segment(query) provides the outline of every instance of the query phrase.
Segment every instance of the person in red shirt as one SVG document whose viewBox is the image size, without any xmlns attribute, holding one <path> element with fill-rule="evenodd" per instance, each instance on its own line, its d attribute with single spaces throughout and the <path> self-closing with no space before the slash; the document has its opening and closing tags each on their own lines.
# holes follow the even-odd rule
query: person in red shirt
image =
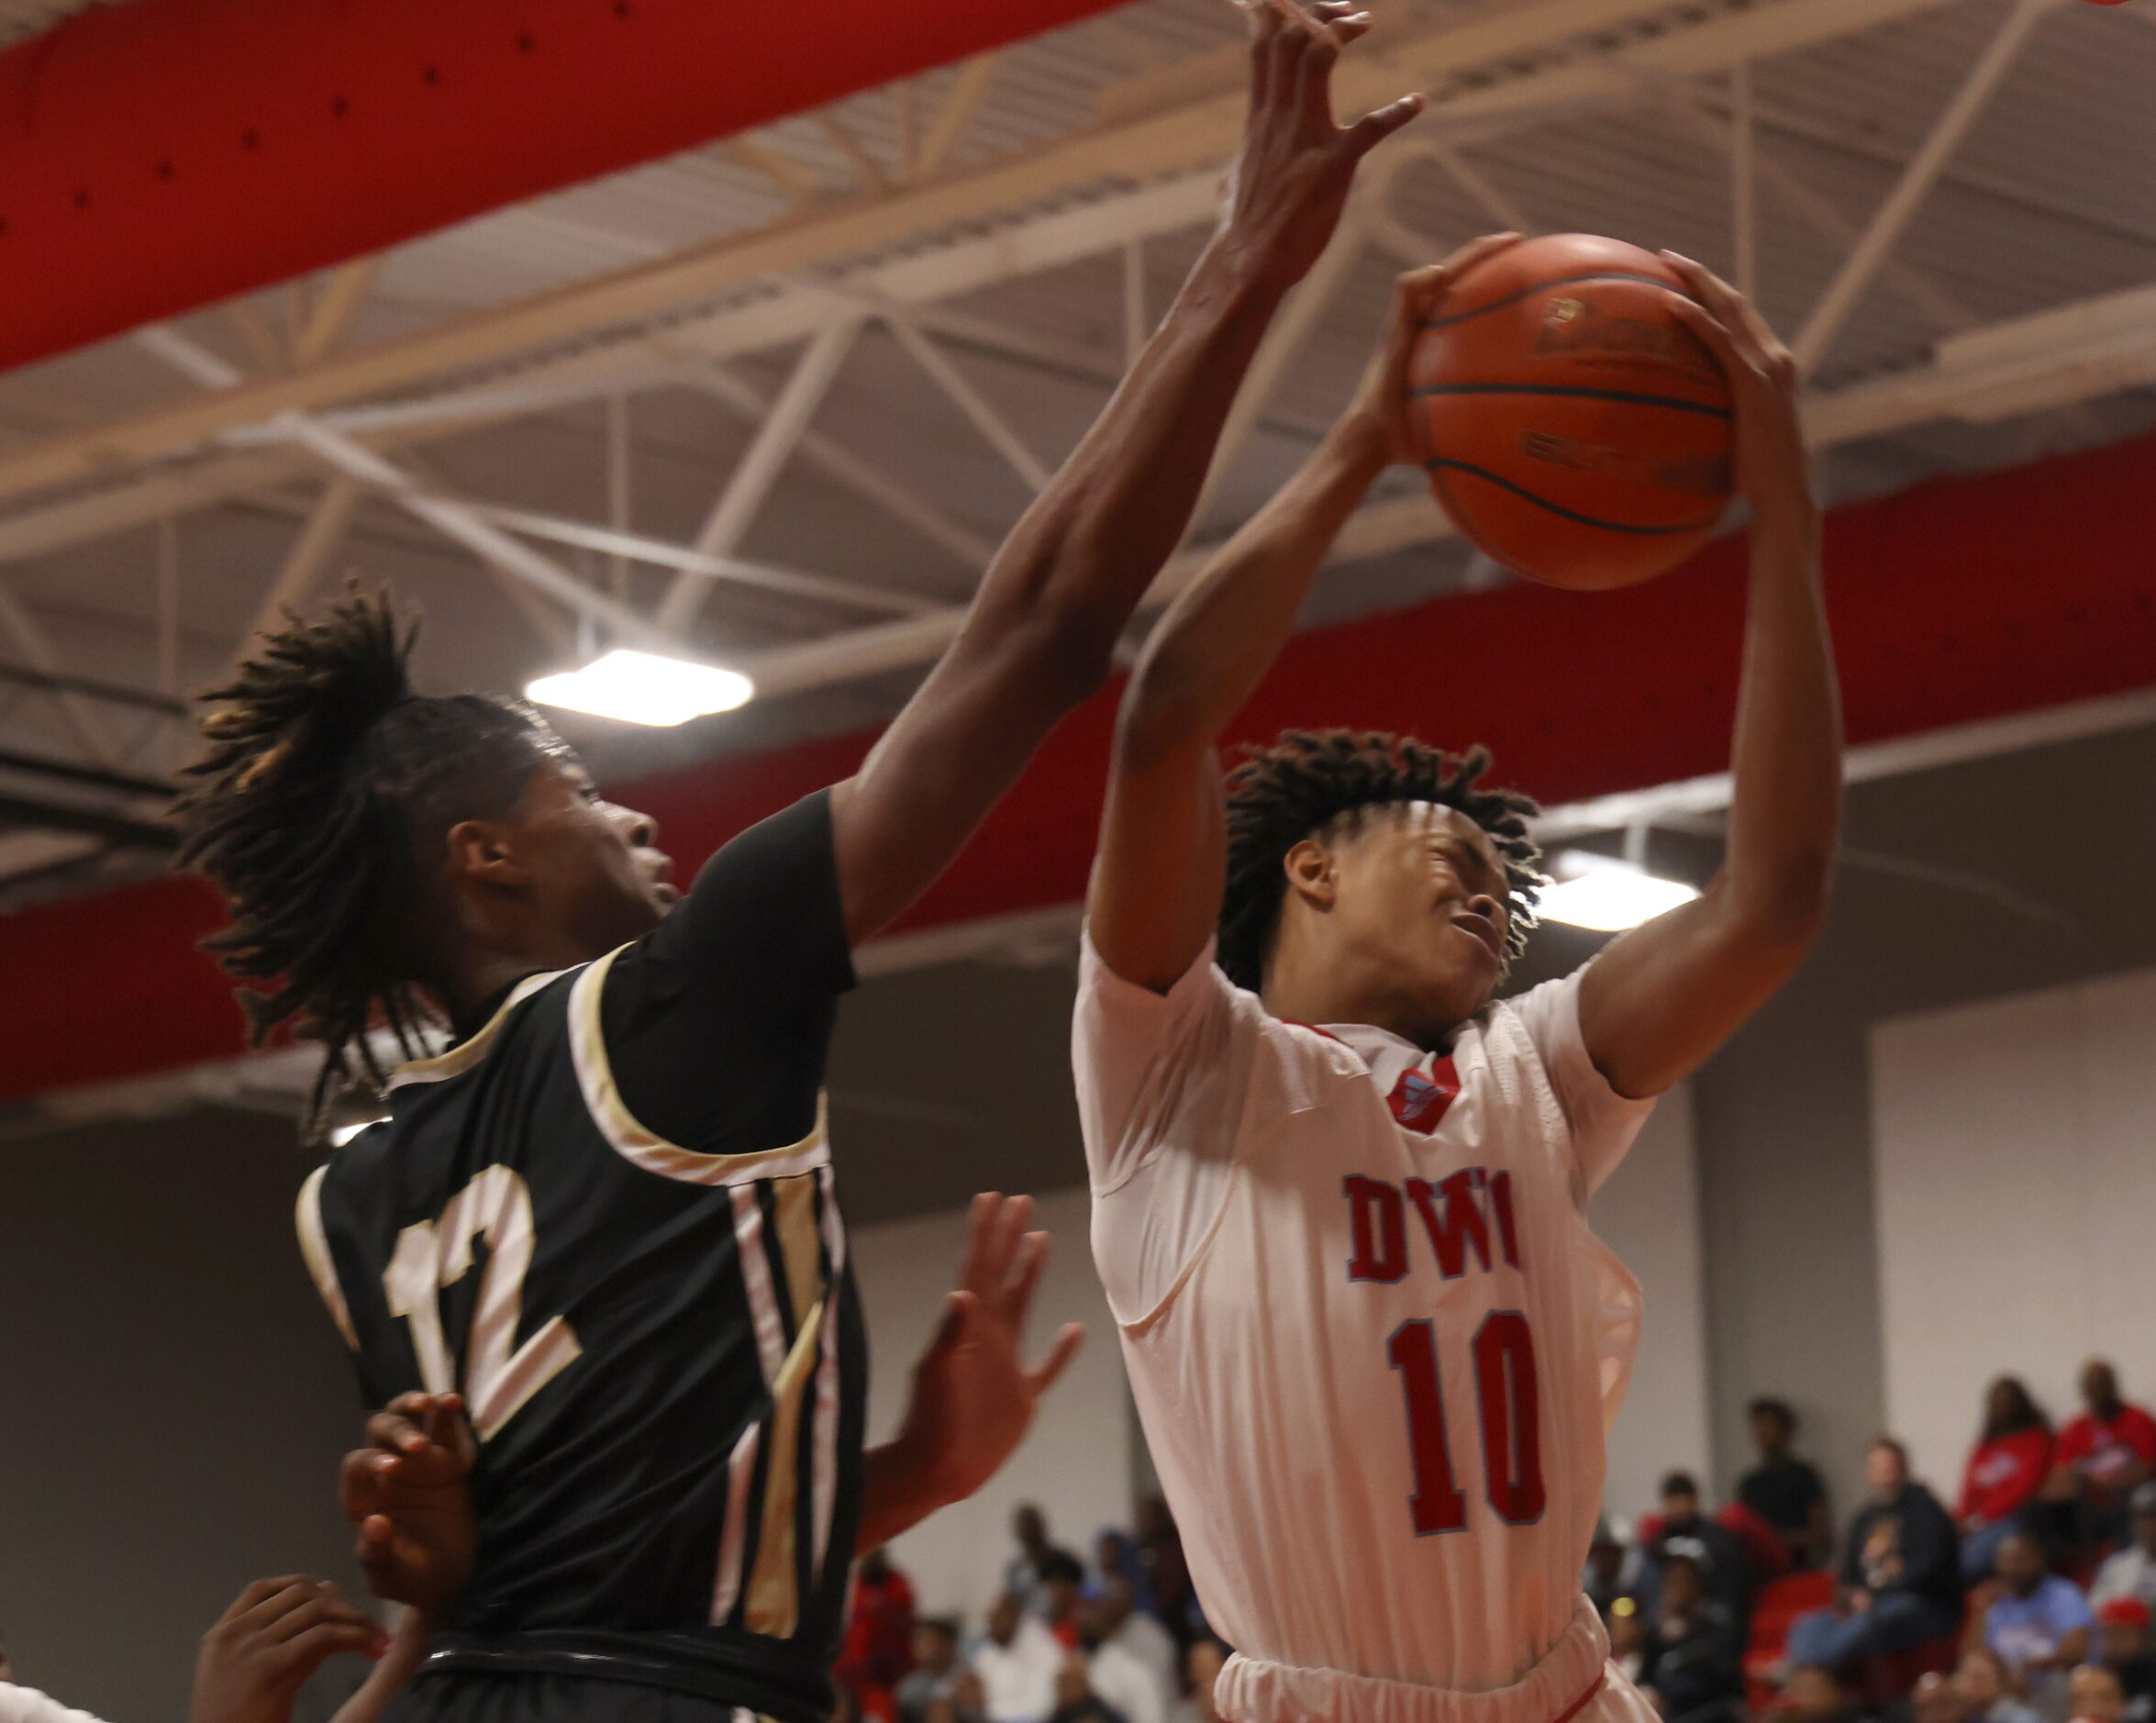
<svg viewBox="0 0 2156 1723">
<path fill-rule="evenodd" d="M 1991 1576 L 2000 1543 L 2024 1524 L 2026 1513 L 2039 1496 L 2053 1469 L 2054 1439 L 2050 1421 L 2019 1378 L 2006 1376 L 1995 1380 L 1987 1389 L 1982 1433 L 1968 1460 L 1955 1515 L 1962 1531 L 1962 1559 L 1964 1576 L 1974 1584 Z"/>
<path fill-rule="evenodd" d="M 2156 1421 L 2146 1409 L 2124 1401 L 2115 1368 L 2104 1360 L 2092 1360 L 2083 1370 L 2080 1385 L 2086 1411 L 2071 1421 L 2060 1434 L 2048 1495 L 2054 1500 L 2079 1504 L 2081 1541 L 2084 1548 L 2102 1549 L 2123 1543 L 2128 1534 L 2126 1504 L 2133 1489 L 2156 1473 Z"/>
<path fill-rule="evenodd" d="M 887 1551 L 879 1547 L 863 1558 L 858 1569 L 849 1626 L 833 1678 L 853 1696 L 859 1716 L 883 1723 L 894 1723 L 897 1714 L 895 1693 L 898 1684 L 914 1667 L 913 1640 L 917 1607 L 915 1591 L 907 1576 L 890 1562 Z"/>
</svg>

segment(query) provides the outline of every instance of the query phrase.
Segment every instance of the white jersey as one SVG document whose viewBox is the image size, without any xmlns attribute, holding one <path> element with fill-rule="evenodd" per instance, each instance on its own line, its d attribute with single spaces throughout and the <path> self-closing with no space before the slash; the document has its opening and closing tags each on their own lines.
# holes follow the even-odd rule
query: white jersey
<svg viewBox="0 0 2156 1723">
<path fill-rule="evenodd" d="M 1578 1026 L 1578 975 L 1540 987 L 1464 1025 L 1443 1058 L 1372 1027 L 1308 1028 L 1275 1019 L 1204 958 L 1164 996 L 1111 974 L 1087 941 L 1073 1028 L 1076 1080 L 1094 1197 L 1093 1241 L 1146 1432 L 1208 1619 L 1239 1653 L 1220 1684 L 1223 1713 L 1243 1723 L 1296 1715 L 1488 1717 L 1465 1695 L 1516 1696 L 1497 1713 L 1551 1722 L 1602 1681 L 1606 1642 L 1578 1584 L 1603 1496 L 1606 1430 L 1620 1405 L 1638 1337 L 1639 1284 L 1587 1227 L 1584 1203 L 1628 1151 L 1651 1105 L 1619 1097 L 1589 1061 Z M 1434 1689 L 1461 1700 L 1450 1711 L 1394 1702 Z M 1294 1682 L 1314 1670 L 1340 1673 L 1322 1700 Z"/>
</svg>

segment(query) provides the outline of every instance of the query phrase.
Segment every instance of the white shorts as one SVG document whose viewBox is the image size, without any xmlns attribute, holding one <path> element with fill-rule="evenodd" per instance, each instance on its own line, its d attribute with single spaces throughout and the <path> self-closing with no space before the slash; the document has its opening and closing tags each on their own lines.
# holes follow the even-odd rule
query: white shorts
<svg viewBox="0 0 2156 1723">
<path fill-rule="evenodd" d="M 1609 1660 L 1606 1632 L 1592 1606 L 1583 1596 L 1571 1627 L 1546 1656 L 1512 1686 L 1478 1695 L 1237 1656 L 1228 1661 L 1216 1684 L 1216 1705 L 1225 1723 L 1661 1723 L 1653 1706 Z"/>
</svg>

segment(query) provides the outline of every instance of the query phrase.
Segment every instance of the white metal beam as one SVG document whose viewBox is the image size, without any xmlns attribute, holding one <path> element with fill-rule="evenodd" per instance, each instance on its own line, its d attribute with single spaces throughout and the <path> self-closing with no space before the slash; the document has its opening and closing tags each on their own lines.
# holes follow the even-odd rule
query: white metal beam
<svg viewBox="0 0 2156 1723">
<path fill-rule="evenodd" d="M 1036 493 L 1047 487 L 1050 474 L 1023 440 L 959 368 L 911 318 L 899 315 L 887 319 L 886 327 L 908 353 L 1028 487 Z"/>
<path fill-rule="evenodd" d="M 1825 356 L 1952 155 L 2012 65 L 2027 38 L 2057 0 L 2017 0 L 1876 212 L 1871 223 L 1791 344 L 1801 369 L 1812 369 Z"/>
<path fill-rule="evenodd" d="M 380 253 L 350 261 L 337 269 L 314 300 L 292 341 L 292 363 L 297 368 L 317 363 L 339 345 L 373 288 L 384 259 Z"/>
<path fill-rule="evenodd" d="M 244 628 L 219 680 L 228 680 L 242 660 L 253 651 L 258 637 L 277 630 L 315 584 L 329 560 L 338 553 L 366 493 L 350 478 L 339 475 L 331 479 L 309 513 L 250 623 Z"/>
<path fill-rule="evenodd" d="M 910 177 L 919 180 L 931 178 L 940 170 L 980 110 L 1000 64 L 1001 50 L 980 54 L 968 61 L 959 72 L 931 124 L 910 167 Z"/>
<path fill-rule="evenodd" d="M 417 386 L 430 378 L 626 326 L 773 277 L 823 265 L 1120 179 L 1145 181 L 1201 168 L 1209 189 L 1212 167 L 1234 150 L 1242 127 L 1242 96 L 1228 93 L 1163 113 L 1073 136 L 1029 154 L 750 233 L 457 321 L 401 340 L 331 357 L 286 375 L 0 454 L 0 495 L 13 495 L 203 446 L 235 428 Z M 1950 0 L 1718 0 L 1681 14 L 1648 0 L 1535 0 L 1395 42 L 1388 56 L 1344 62 L 1338 82 L 1343 108 L 1380 105 L 1406 80 L 1440 85 L 1443 116 L 1477 121 L 1511 120 L 1555 104 L 1626 100 L 1640 68 L 1684 73 L 1720 70 L 1751 56 L 1791 50 L 1950 4 Z M 1608 30 L 1615 46 L 1591 47 L 1587 32 L 1651 16 L 1660 32 L 1634 37 Z M 1524 51 L 1553 42 L 1574 44 L 1555 65 Z M 1097 233 L 1074 256 L 1102 248 Z M 807 333 L 799 326 L 761 345 Z M 694 319 L 675 338 L 695 339 Z"/>
<path fill-rule="evenodd" d="M 121 764 L 121 752 L 115 739 L 93 704 L 74 693 L 58 689 L 48 696 L 90 762 L 110 768 Z M 13 594 L 0 587 L 0 629 L 13 639 L 19 652 L 31 668 L 50 676 L 63 676 L 67 670 L 41 624 Z"/>
<path fill-rule="evenodd" d="M 697 537 L 695 549 L 710 557 L 730 556 L 738 550 L 791 456 L 807 432 L 810 422 L 859 337 L 863 322 L 849 316 L 832 323 L 809 344 L 726 484 Z M 665 632 L 680 635 L 693 622 L 709 584 L 686 569 L 677 576 L 656 614 L 659 626 Z"/>
</svg>

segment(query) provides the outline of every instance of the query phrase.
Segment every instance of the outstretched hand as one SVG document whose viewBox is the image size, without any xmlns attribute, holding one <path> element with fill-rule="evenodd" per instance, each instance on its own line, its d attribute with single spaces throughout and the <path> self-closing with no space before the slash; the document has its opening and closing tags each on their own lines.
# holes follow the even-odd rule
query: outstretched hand
<svg viewBox="0 0 2156 1723">
<path fill-rule="evenodd" d="M 249 1586 L 204 1637 L 197 1661 L 189 1723 L 288 1723 L 298 1691 L 328 1656 L 343 1651 L 380 1657 L 390 1638 L 376 1623 L 341 1598 L 334 1586 L 308 1577 L 295 1575 L 258 1581 Z"/>
<path fill-rule="evenodd" d="M 367 1422 L 367 1446 L 346 1454 L 340 1469 L 340 1497 L 346 1514 L 358 1531 L 356 1557 L 372 1594 L 411 1606 L 433 1623 L 445 1620 L 470 1573 L 478 1541 L 467 1482 L 477 1449 L 460 1395 L 415 1394 L 400 1395 Z"/>
<path fill-rule="evenodd" d="M 1364 376 L 1347 417 L 1382 441 L 1384 459 L 1391 464 L 1421 464 L 1409 432 L 1410 372 L 1417 339 L 1425 324 L 1440 314 L 1457 282 L 1472 269 L 1519 242 L 1520 234 L 1508 232 L 1480 238 L 1464 245 L 1438 264 L 1399 276 L 1385 338 Z"/>
<path fill-rule="evenodd" d="M 1308 13 L 1317 28 L 1308 30 L 1285 22 L 1270 7 L 1258 12 L 1251 52 L 1251 94 L 1244 146 L 1230 185 L 1227 231 L 1250 247 L 1254 261 L 1283 289 L 1302 278 L 1323 252 L 1339 221 L 1358 166 L 1370 150 L 1421 114 L 1426 98 L 1411 94 L 1343 128 L 1335 121 L 1330 78 L 1343 49 L 1370 31 L 1371 16 L 1345 0 L 1320 0 Z"/>
<path fill-rule="evenodd" d="M 1735 484 L 1758 512 L 1780 506 L 1810 506 L 1808 460 L 1800 423 L 1797 361 L 1750 300 L 1709 270 L 1689 259 L 1665 250 L 1661 255 L 1685 281 L 1691 298 L 1673 297 L 1673 309 L 1717 359 L 1729 384 L 1735 417 Z"/>
<path fill-rule="evenodd" d="M 1002 1466 L 1030 1428 L 1037 1404 L 1058 1379 L 1083 1341 L 1083 1327 L 1072 1323 L 1060 1331 L 1046 1359 L 1036 1367 L 1024 1363 L 1023 1334 L 1050 1245 L 1047 1233 L 1026 1230 L 1034 1210 L 1031 1197 L 976 1196 L 970 1214 L 968 1246 L 956 1289 L 950 1295 L 939 1329 L 916 1367 L 912 1400 L 898 1440 L 926 1466 L 937 1499 L 950 1503 L 972 1495 Z"/>
</svg>

